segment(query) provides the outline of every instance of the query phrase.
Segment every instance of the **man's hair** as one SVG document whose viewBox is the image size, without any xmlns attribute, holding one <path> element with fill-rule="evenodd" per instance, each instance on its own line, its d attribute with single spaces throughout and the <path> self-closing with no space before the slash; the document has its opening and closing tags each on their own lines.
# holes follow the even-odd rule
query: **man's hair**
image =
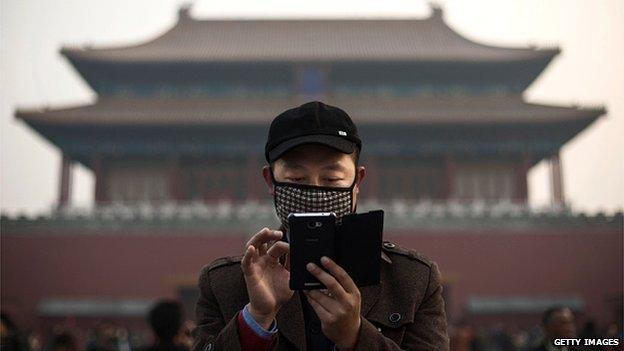
<svg viewBox="0 0 624 351">
<path fill-rule="evenodd" d="M 59 349 L 59 348 L 73 351 L 78 350 L 76 339 L 72 333 L 65 331 L 54 336 L 50 344 L 50 349 L 53 350 Z"/>
<path fill-rule="evenodd" d="M 360 151 L 360 150 L 356 148 L 354 152 L 349 155 L 351 155 L 353 160 L 356 167 L 356 173 L 357 171 L 357 167 L 359 163 Z M 271 170 L 274 170 L 274 167 L 275 161 L 273 161 L 269 163 L 269 166 Z"/>
<path fill-rule="evenodd" d="M 150 325 L 154 332 L 161 342 L 166 342 L 171 341 L 178 332 L 179 331 L 183 321 L 183 309 L 179 302 L 172 300 L 162 300 L 154 305 L 154 307 L 150 310 L 147 318 Z"/>
<path fill-rule="evenodd" d="M 564 306 L 554 306 L 550 308 L 549 308 L 543 313 L 542 320 L 542 324 L 545 326 L 549 325 L 548 324 L 556 313 L 569 309 L 568 307 Z"/>
</svg>

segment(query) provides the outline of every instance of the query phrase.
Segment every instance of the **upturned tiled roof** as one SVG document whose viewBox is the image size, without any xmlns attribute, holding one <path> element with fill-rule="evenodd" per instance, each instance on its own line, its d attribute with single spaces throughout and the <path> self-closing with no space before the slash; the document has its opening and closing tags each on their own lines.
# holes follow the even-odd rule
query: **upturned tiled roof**
<svg viewBox="0 0 624 351">
<path fill-rule="evenodd" d="M 71 60 L 120 63 L 155 62 L 244 62 L 367 61 L 380 61 L 493 62 L 550 59 L 558 53 L 559 49 L 511 48 L 495 47 L 474 42 L 460 35 L 445 24 L 441 9 L 433 9 L 433 16 L 423 19 L 299 19 L 277 20 L 197 20 L 191 17 L 187 10 L 181 10 L 179 19 L 175 26 L 157 38 L 141 44 L 123 47 L 97 48 L 65 48 L 61 52 Z"/>
</svg>

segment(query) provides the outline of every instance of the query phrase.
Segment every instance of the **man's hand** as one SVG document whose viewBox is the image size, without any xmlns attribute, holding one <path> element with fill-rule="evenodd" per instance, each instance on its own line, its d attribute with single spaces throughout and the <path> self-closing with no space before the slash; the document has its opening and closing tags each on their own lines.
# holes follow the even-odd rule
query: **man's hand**
<svg viewBox="0 0 624 351">
<path fill-rule="evenodd" d="M 355 347 L 356 342 L 361 323 L 360 311 L 361 307 L 361 298 L 360 291 L 346 271 L 333 261 L 327 257 L 321 257 L 321 263 L 328 272 L 325 271 L 313 263 L 308 263 L 307 267 L 308 271 L 327 287 L 329 294 L 323 292 L 318 290 L 313 290 L 305 293 L 309 302 L 320 319 L 323 333 L 339 348 L 343 349 L 347 349 Z"/>
<path fill-rule="evenodd" d="M 248 241 L 246 245 L 246 250 L 241 263 L 248 293 L 250 300 L 249 311 L 252 316 L 263 328 L 268 329 L 275 317 L 280 307 L 290 299 L 294 293 L 289 287 L 289 244 L 278 240 L 283 236 L 282 232 L 264 228 Z M 287 254 L 284 265 L 280 264 L 279 258 Z M 270 242 L 275 242 L 270 246 Z"/>
</svg>

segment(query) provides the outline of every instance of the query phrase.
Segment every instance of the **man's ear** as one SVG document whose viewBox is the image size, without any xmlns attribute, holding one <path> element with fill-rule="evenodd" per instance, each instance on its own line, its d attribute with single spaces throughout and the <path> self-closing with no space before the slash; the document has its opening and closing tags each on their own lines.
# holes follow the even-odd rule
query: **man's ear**
<svg viewBox="0 0 624 351">
<path fill-rule="evenodd" d="M 356 169 L 356 183 L 354 186 L 354 190 L 355 194 L 359 193 L 359 188 L 362 181 L 366 175 L 366 168 L 363 166 L 358 166 Z"/>
<path fill-rule="evenodd" d="M 269 191 L 270 195 L 274 196 L 274 188 L 272 180 L 270 167 L 268 165 L 264 165 L 262 169 L 262 175 L 266 184 L 267 184 Z"/>
</svg>

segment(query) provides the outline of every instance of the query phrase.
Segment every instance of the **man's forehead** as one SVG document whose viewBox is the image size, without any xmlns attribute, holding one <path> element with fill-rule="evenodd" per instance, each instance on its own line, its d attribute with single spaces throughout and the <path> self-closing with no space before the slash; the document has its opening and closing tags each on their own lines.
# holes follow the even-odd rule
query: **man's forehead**
<svg viewBox="0 0 624 351">
<path fill-rule="evenodd" d="M 296 170 L 300 169 L 302 170 L 307 169 L 311 167 L 318 167 L 323 169 L 340 171 L 344 171 L 349 170 L 345 163 L 341 160 L 326 160 L 319 164 L 318 162 L 313 162 L 309 159 L 306 163 L 306 160 L 289 159 L 280 159 L 283 167 L 289 169 Z"/>
</svg>

